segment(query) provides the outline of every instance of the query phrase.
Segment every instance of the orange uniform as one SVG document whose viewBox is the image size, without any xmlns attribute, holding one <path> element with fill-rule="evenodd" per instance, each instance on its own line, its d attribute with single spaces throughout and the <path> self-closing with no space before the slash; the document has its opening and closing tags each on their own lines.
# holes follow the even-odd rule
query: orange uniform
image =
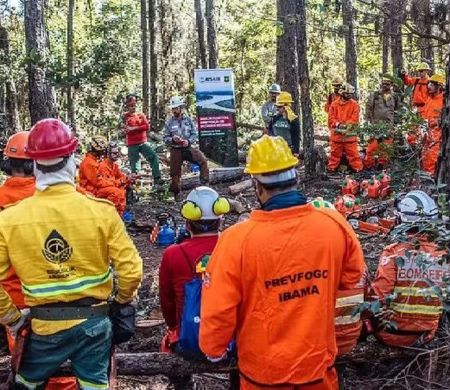
<svg viewBox="0 0 450 390">
<path fill-rule="evenodd" d="M 436 169 L 436 165 L 440 149 L 442 132 L 439 126 L 439 122 L 444 104 L 444 97 L 443 93 L 439 93 L 434 96 L 429 96 L 421 112 L 421 115 L 423 119 L 428 121 L 428 130 L 423 144 L 422 157 L 422 169 L 432 175 L 434 175 Z"/>
<path fill-rule="evenodd" d="M 329 113 L 329 109 L 332 103 L 340 98 L 340 95 L 335 93 L 332 93 L 328 95 L 327 100 L 324 107 L 325 112 Z"/>
<path fill-rule="evenodd" d="M 418 108 L 419 113 L 421 112 L 428 99 L 429 95 L 428 88 L 429 77 L 427 75 L 425 78 L 413 77 L 407 75 L 403 75 L 403 81 L 405 85 L 414 86 L 411 101 L 412 105 Z"/>
<path fill-rule="evenodd" d="M 338 289 L 352 289 L 360 280 L 365 267 L 361 248 L 353 231 L 344 218 L 333 209 L 317 209 L 311 204 L 271 211 L 256 210 L 252 212 L 249 220 L 235 225 L 223 232 L 208 264 L 202 294 L 200 333 L 200 347 L 207 356 L 213 357 L 222 356 L 231 338 L 236 337 L 240 371 L 244 379 L 243 388 L 258 389 L 263 385 L 284 385 L 286 389 L 305 388 L 320 381 L 320 387 L 310 387 L 337 389 L 337 382 L 333 366 L 336 354 L 336 345 L 334 325 L 336 294 Z M 325 382 L 329 382 L 331 387 L 323 387 Z"/>
<path fill-rule="evenodd" d="M 385 344 L 397 346 L 411 346 L 417 342 L 421 343 L 431 341 L 437 329 L 440 317 L 443 311 L 443 304 L 435 293 L 426 290 L 434 285 L 442 286 L 443 279 L 450 276 L 450 269 L 447 264 L 439 265 L 437 261 L 446 251 L 438 251 L 435 244 L 422 240 L 418 251 L 414 243 L 396 243 L 385 248 L 381 256 L 376 276 L 371 287 L 371 298 L 375 297 L 381 299 L 391 296 L 393 297 L 387 308 L 395 314 L 387 319 L 396 323 L 398 329 L 381 328 L 376 330 L 376 336 Z M 403 264 L 399 264 L 398 257 L 402 257 Z M 428 261 L 424 264 L 423 259 L 424 255 Z M 409 256 L 405 256 L 406 251 L 410 252 Z"/>
<path fill-rule="evenodd" d="M 96 196 L 107 199 L 115 205 L 117 210 L 120 215 L 124 213 L 126 206 L 126 188 L 128 185 L 128 179 L 126 175 L 122 173 L 118 165 L 114 162 L 107 158 L 99 164 L 97 183 Z"/>
<path fill-rule="evenodd" d="M 339 125 L 358 125 L 359 121 L 359 104 L 353 99 L 345 100 L 341 98 L 332 103 L 329 110 L 328 125 L 330 132 L 330 145 L 331 151 L 328 164 L 328 169 L 333 171 L 337 169 L 340 163 L 343 154 L 345 154 L 351 167 L 356 171 L 364 169 L 358 151 L 357 136 L 348 136 L 336 130 Z"/>
<path fill-rule="evenodd" d="M 90 153 L 87 153 L 85 157 L 81 163 L 79 169 L 79 182 L 81 187 L 88 192 L 94 195 L 96 194 L 96 190 L 98 186 L 98 173 L 100 162 L 100 160 Z"/>
</svg>

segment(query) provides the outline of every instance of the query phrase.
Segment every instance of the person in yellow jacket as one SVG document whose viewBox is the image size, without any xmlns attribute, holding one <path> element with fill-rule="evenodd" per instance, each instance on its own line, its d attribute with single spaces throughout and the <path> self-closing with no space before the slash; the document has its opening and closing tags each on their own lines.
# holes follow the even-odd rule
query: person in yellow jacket
<svg viewBox="0 0 450 390">
<path fill-rule="evenodd" d="M 35 161 L 36 194 L 4 210 L 0 214 L 0 281 L 5 277 L 8 269 L 13 266 L 22 284 L 26 305 L 30 307 L 31 333 L 15 376 L 15 389 L 33 389 L 43 387 L 47 379 L 67 360 L 71 360 L 73 372 L 82 389 L 107 389 L 113 329 L 109 315 L 109 311 L 129 310 L 127 303 L 132 301 L 142 278 L 142 261 L 119 216 L 110 202 L 89 197 L 77 192 L 74 184 L 75 170 L 75 160 L 73 154 L 77 146 L 77 140 L 71 135 L 69 127 L 57 119 L 45 119 L 35 124 L 31 130 L 26 151 L 29 157 Z M 27 316 L 16 308 L 4 290 L 0 286 L 0 323 L 5 324 L 14 335 L 27 323 Z M 112 293 L 113 281 L 113 267 L 117 275 L 117 291 L 110 309 L 107 301 Z"/>
<path fill-rule="evenodd" d="M 365 268 L 361 247 L 351 227 L 336 210 L 313 207 L 297 189 L 297 173 L 295 168 L 298 162 L 285 141 L 280 137 L 264 136 L 251 145 L 245 171 L 252 175 L 261 209 L 252 212 L 249 220 L 234 225 L 222 233 L 209 261 L 203 282 L 200 329 L 200 347 L 211 362 L 218 362 L 225 358 L 230 340 L 236 338 L 242 389 L 281 389 L 285 390 L 304 389 L 338 389 L 337 377 L 333 365 L 337 353 L 334 323 L 337 289 L 352 289 L 360 280 Z"/>
</svg>

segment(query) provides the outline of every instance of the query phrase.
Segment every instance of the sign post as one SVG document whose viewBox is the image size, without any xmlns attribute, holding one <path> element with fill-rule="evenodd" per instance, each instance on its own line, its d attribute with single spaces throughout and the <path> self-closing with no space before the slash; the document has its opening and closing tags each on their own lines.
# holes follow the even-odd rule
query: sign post
<svg viewBox="0 0 450 390">
<path fill-rule="evenodd" d="M 237 146 L 237 136 L 235 116 L 235 104 L 234 77 L 231 69 L 197 69 L 194 76 L 196 96 L 197 122 L 199 134 L 199 142 L 200 148 L 207 158 L 226 167 L 234 167 L 239 165 Z"/>
</svg>

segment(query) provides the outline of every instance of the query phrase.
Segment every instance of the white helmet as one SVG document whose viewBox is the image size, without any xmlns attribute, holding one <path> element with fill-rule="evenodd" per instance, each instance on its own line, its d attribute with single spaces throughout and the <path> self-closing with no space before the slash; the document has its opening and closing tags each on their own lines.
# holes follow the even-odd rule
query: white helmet
<svg viewBox="0 0 450 390">
<path fill-rule="evenodd" d="M 414 222 L 420 219 L 438 219 L 438 208 L 434 200 L 427 194 L 424 191 L 416 190 L 408 192 L 405 197 L 396 203 L 396 213 L 400 218 L 402 222 Z"/>
<path fill-rule="evenodd" d="M 341 93 L 347 93 L 351 94 L 355 93 L 355 89 L 351 84 L 347 83 L 343 83 L 339 91 Z"/>
<path fill-rule="evenodd" d="M 185 105 L 184 99 L 182 97 L 178 96 L 173 96 L 170 101 L 169 106 L 171 109 L 180 107 Z"/>
<path fill-rule="evenodd" d="M 281 93 L 281 88 L 279 84 L 273 83 L 275 84 L 272 84 L 269 88 L 269 92 L 272 93 Z"/>
<path fill-rule="evenodd" d="M 228 213 L 230 210 L 230 205 L 227 199 L 219 196 L 217 192 L 211 188 L 204 186 L 200 186 L 191 191 L 186 199 L 183 203 L 180 211 L 183 218 L 193 221 L 204 220 L 212 220 L 219 219 L 224 214 Z"/>
</svg>

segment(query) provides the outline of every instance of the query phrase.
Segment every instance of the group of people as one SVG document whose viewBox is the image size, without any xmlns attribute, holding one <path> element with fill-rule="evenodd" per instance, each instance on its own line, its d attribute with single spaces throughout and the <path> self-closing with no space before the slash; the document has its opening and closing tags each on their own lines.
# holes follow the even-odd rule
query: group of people
<svg viewBox="0 0 450 390">
<path fill-rule="evenodd" d="M 328 95 L 324 108 L 328 116 L 328 126 L 330 133 L 330 153 L 328 161 L 328 170 L 333 173 L 340 165 L 344 156 L 351 169 L 356 172 L 377 167 L 384 167 L 389 163 L 390 151 L 394 142 L 394 129 L 402 102 L 399 96 L 394 90 L 393 76 L 383 75 L 379 91 L 370 92 L 365 111 L 365 122 L 370 125 L 380 125 L 388 129 L 384 135 L 370 137 L 362 158 L 358 149 L 358 127 L 361 123 L 360 116 L 360 103 L 354 98 L 355 88 L 338 77 L 332 79 L 333 92 Z M 434 176 L 440 148 L 441 138 L 440 118 L 444 103 L 443 94 L 445 79 L 442 75 L 436 74 L 430 77 L 431 69 L 427 63 L 422 63 L 417 68 L 418 76 L 412 77 L 405 70 L 400 73 L 405 86 L 412 86 L 411 103 L 412 107 L 426 124 L 426 130 L 421 132 L 419 128 L 413 128 L 404 136 L 408 143 L 414 147 L 421 143 L 421 169 Z M 282 91 L 278 83 L 269 87 L 269 100 L 261 107 L 261 116 L 265 126 L 265 132 L 270 135 L 277 135 L 284 138 L 294 153 L 298 155 L 300 139 L 300 128 L 298 118 L 292 110 L 292 96 L 287 92 Z"/>
</svg>

